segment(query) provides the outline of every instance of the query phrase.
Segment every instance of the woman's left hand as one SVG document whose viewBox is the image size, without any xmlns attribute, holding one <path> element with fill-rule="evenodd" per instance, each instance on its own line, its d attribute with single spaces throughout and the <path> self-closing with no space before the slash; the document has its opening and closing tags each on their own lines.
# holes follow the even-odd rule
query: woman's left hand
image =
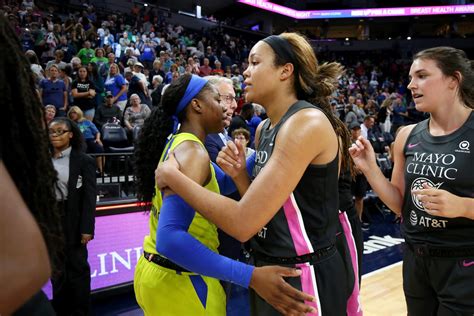
<svg viewBox="0 0 474 316">
<path fill-rule="evenodd" d="M 222 148 L 217 157 L 216 161 L 220 168 L 233 179 L 237 177 L 242 173 L 246 173 L 246 162 L 245 149 L 241 142 L 237 141 L 235 143 L 232 141 L 228 141 L 225 147 Z"/>
<path fill-rule="evenodd" d="M 176 159 L 173 151 L 170 151 L 168 155 L 168 159 L 164 161 L 159 163 L 155 171 L 155 182 L 157 186 L 160 190 L 164 189 L 168 187 L 167 179 L 167 175 L 168 177 L 170 171 L 172 172 L 180 169 L 180 165 Z"/>
<path fill-rule="evenodd" d="M 93 235 L 89 234 L 81 234 L 81 244 L 85 245 L 89 244 L 87 243 L 93 239 Z"/>
<path fill-rule="evenodd" d="M 432 215 L 436 216 L 449 218 L 462 217 L 467 217 L 467 213 L 470 211 L 466 207 L 467 204 L 464 198 L 455 195 L 447 191 L 431 187 L 425 183 L 422 190 L 413 190 L 411 194 L 415 194 L 417 198 L 422 204 L 426 212 Z"/>
<path fill-rule="evenodd" d="M 96 139 L 95 141 L 98 145 L 103 146 L 103 145 L 100 139 Z"/>
</svg>

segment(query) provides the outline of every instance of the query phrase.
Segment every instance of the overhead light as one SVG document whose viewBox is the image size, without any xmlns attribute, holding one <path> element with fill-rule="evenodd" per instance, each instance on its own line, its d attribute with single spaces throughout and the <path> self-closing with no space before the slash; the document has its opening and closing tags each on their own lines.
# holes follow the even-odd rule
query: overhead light
<svg viewBox="0 0 474 316">
<path fill-rule="evenodd" d="M 393 38 L 389 37 L 388 36 L 388 40 L 391 40 Z"/>
<path fill-rule="evenodd" d="M 349 38 L 347 37 L 346 36 L 345 41 L 349 41 Z"/>
<path fill-rule="evenodd" d="M 144 7 L 147 7 L 149 5 L 146 3 L 144 3 Z"/>
<path fill-rule="evenodd" d="M 407 38 L 407 40 L 411 40 L 412 39 L 409 35 Z"/>
</svg>

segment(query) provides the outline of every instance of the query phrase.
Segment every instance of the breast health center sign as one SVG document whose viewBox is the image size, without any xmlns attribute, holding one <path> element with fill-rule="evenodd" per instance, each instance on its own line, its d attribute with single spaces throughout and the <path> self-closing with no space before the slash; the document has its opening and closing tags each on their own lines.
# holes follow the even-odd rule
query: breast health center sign
<svg viewBox="0 0 474 316">
<path fill-rule="evenodd" d="M 321 19 L 344 18 L 359 18 L 382 17 L 407 16 L 441 15 L 446 14 L 474 14 L 474 5 L 459 5 L 437 6 L 409 7 L 381 8 L 350 9 L 338 10 L 311 10 L 303 11 L 297 10 L 277 4 L 271 2 L 266 0 L 238 0 L 238 2 L 272 12 L 290 17 L 296 19 Z"/>
<path fill-rule="evenodd" d="M 88 259 L 91 269 L 91 289 L 92 291 L 133 281 L 135 267 L 139 258 L 143 253 L 143 239 L 149 232 L 148 223 L 149 217 L 149 213 L 141 212 L 134 212 L 115 215 L 96 217 L 96 225 L 94 238 L 88 245 Z M 51 284 L 48 282 L 43 289 L 49 298 L 52 298 L 52 291 Z"/>
</svg>

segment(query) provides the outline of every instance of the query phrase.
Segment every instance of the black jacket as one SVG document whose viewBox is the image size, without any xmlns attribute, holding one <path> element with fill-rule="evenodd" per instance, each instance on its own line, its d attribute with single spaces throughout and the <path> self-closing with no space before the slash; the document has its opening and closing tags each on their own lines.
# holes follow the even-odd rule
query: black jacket
<svg viewBox="0 0 474 316">
<path fill-rule="evenodd" d="M 94 235 L 95 221 L 96 197 L 96 177 L 95 173 L 96 167 L 95 160 L 84 153 L 73 149 L 70 156 L 68 188 L 68 198 L 66 203 L 65 212 L 64 233 L 67 244 L 80 244 L 81 240 L 81 234 L 89 234 Z"/>
</svg>

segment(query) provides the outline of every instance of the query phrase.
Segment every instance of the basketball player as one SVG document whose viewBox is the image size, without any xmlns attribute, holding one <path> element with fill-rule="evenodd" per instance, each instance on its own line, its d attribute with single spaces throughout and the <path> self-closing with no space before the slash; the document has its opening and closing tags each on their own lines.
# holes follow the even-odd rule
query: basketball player
<svg viewBox="0 0 474 316">
<path fill-rule="evenodd" d="M 430 118 L 415 125 L 407 126 L 400 131 L 394 144 L 394 168 L 391 183 L 386 179 L 376 165 L 374 152 L 369 142 L 362 137 L 349 149 L 356 164 L 364 173 L 373 189 L 390 209 L 403 217 L 402 230 L 407 245 L 404 258 L 403 271 L 404 289 L 409 315 L 472 315 L 474 311 L 474 174 L 471 169 L 474 158 L 474 90 L 473 85 L 474 79 L 473 64 L 463 51 L 449 47 L 436 47 L 419 52 L 415 55 L 410 71 L 411 80 L 408 87 L 411 91 L 417 110 L 430 113 Z"/>
<path fill-rule="evenodd" d="M 303 37 L 295 33 L 284 33 L 278 36 L 271 36 L 257 43 L 250 52 L 248 69 L 244 73 L 246 86 L 245 91 L 247 101 L 260 104 L 265 108 L 269 118 L 260 125 L 256 132 L 257 148 L 252 184 L 246 172 L 234 174 L 231 168 L 241 168 L 245 163 L 245 156 L 242 150 L 236 152 L 235 162 L 231 162 L 229 168 L 223 167 L 233 178 L 242 196 L 241 201 L 234 201 L 203 189 L 181 173 L 173 157 L 159 166 L 156 177 L 159 188 L 169 187 L 221 229 L 242 242 L 249 240 L 256 266 L 275 264 L 299 267 L 302 271 L 301 278 L 287 279 L 292 286 L 316 297 L 315 302 L 308 302 L 314 309 L 309 315 L 346 315 L 348 307 L 347 301 L 353 289 L 354 277 L 345 269 L 345 260 L 334 246 L 338 224 L 338 176 L 340 163 L 344 169 L 349 163 L 348 149 L 350 144 L 349 134 L 343 123 L 334 117 L 329 106 L 328 98 L 333 92 L 343 67 L 336 63 L 319 65 L 312 47 Z M 279 315 L 278 311 L 253 292 L 251 299 L 252 314 L 257 315 Z"/>
</svg>

